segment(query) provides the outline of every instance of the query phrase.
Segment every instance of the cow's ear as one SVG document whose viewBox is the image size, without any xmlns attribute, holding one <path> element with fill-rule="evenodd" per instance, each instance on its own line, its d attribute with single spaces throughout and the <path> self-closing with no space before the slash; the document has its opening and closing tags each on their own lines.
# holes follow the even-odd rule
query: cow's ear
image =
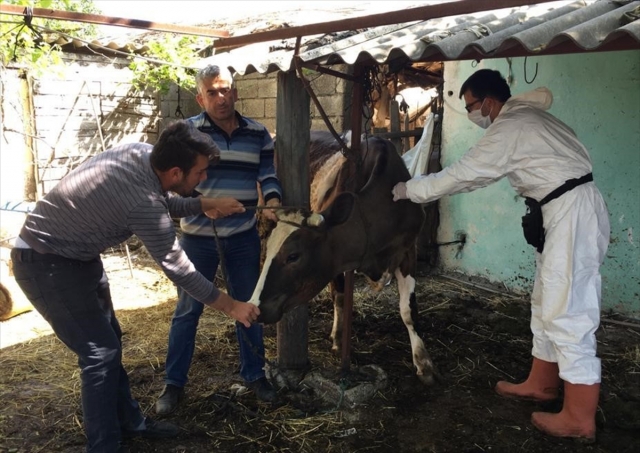
<svg viewBox="0 0 640 453">
<path fill-rule="evenodd" d="M 322 213 L 327 226 L 339 225 L 347 221 L 353 209 L 355 202 L 356 202 L 354 194 L 349 192 L 343 192 L 335 198 L 331 205 Z"/>
</svg>

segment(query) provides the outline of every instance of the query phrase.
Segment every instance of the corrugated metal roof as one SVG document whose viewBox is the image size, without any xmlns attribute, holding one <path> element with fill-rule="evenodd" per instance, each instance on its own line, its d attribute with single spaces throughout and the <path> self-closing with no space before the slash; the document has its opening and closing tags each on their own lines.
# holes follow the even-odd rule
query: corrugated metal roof
<svg viewBox="0 0 640 453">
<path fill-rule="evenodd" d="M 129 36 L 112 39 L 108 38 L 95 39 L 90 41 L 81 40 L 61 33 L 53 33 L 48 35 L 47 43 L 51 45 L 55 44 L 59 45 L 62 50 L 69 51 L 72 49 L 76 51 L 86 49 L 94 50 L 107 49 L 126 53 L 143 54 L 150 49 L 145 43 L 138 43 Z"/>
<path fill-rule="evenodd" d="M 346 18 L 359 17 L 400 8 L 411 8 L 421 6 L 421 1 L 402 1 L 391 3 L 358 1 L 321 4 L 314 2 L 307 4 L 284 3 L 271 11 L 261 11 L 257 12 L 247 11 L 241 15 L 237 14 L 230 15 L 211 13 L 215 19 L 202 21 L 208 15 L 205 11 L 195 23 L 177 23 L 176 25 L 190 25 L 230 31 L 232 35 L 245 35 L 292 26 L 301 26 L 321 22 L 330 22 Z M 49 44 L 58 44 L 65 51 L 84 53 L 106 49 L 127 53 L 144 54 L 149 48 L 146 44 L 167 32 L 150 30 L 144 28 L 121 30 L 111 37 L 107 33 L 114 33 L 113 27 L 98 25 L 98 33 L 106 33 L 90 41 L 82 40 L 58 31 L 50 30 L 43 35 Z M 271 48 L 278 48 L 283 42 L 273 42 L 257 46 L 259 56 L 270 54 Z M 256 54 L 256 45 L 249 48 L 243 48 L 243 53 Z M 202 46 L 206 45 L 206 38 L 202 38 Z M 290 43 L 290 51 L 294 45 Z M 451 0 L 436 0 L 442 2 Z"/>
<path fill-rule="evenodd" d="M 526 7 L 503 9 L 468 15 L 456 16 L 374 28 L 318 46 L 317 37 L 309 37 L 301 48 L 300 58 L 305 62 L 326 65 L 345 63 L 382 64 L 401 64 L 413 62 L 495 58 L 515 56 L 573 53 L 606 50 L 640 49 L 640 1 L 583 0 L 551 2 Z M 240 74 L 263 73 L 293 69 L 293 44 L 280 42 L 254 44 L 203 59 L 198 66 L 214 62 L 229 67 Z M 284 49 L 274 50 L 276 46 Z"/>
</svg>

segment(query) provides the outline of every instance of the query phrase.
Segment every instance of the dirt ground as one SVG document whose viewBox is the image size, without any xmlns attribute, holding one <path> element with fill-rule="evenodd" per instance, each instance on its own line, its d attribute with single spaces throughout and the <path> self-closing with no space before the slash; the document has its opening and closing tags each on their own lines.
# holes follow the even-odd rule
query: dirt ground
<svg viewBox="0 0 640 453">
<path fill-rule="evenodd" d="M 529 310 L 525 298 L 470 285 L 443 276 L 421 275 L 417 287 L 423 337 L 443 380 L 432 387 L 424 387 L 414 375 L 407 332 L 398 314 L 395 283 L 376 294 L 367 289 L 362 281 L 356 279 L 352 369 L 376 363 L 387 375 L 387 386 L 353 409 L 324 401 L 308 389 L 283 390 L 279 404 L 259 403 L 251 392 L 244 392 L 238 374 L 238 351 L 231 320 L 209 309 L 202 316 L 185 404 L 168 418 L 183 429 L 178 439 L 157 441 L 134 439 L 127 442 L 132 453 L 280 452 L 489 452 L 500 453 L 521 452 L 548 453 L 571 452 L 640 452 L 640 327 L 632 320 L 605 313 L 598 337 L 603 376 L 596 444 L 588 446 L 544 436 L 530 425 L 530 413 L 536 410 L 559 411 L 561 402 L 542 404 L 504 400 L 491 390 L 499 379 L 524 380 L 530 364 Z M 79 392 L 79 374 L 75 359 L 55 337 L 34 310 L 0 324 L 0 453 L 75 452 L 85 451 Z M 139 250 L 132 253 L 133 269 L 129 269 L 124 253 L 112 253 L 104 257 L 118 316 L 124 332 L 124 364 L 129 374 L 132 391 L 146 413 L 153 416 L 153 403 L 161 390 L 168 331 L 175 302 L 175 288 Z M 318 371 L 338 381 L 339 358 L 329 353 L 332 308 L 325 291 L 311 302 L 309 334 L 310 371 Z M 276 360 L 276 326 L 266 326 L 267 359 Z M 356 373 L 341 382 L 345 388 L 356 384 Z"/>
</svg>

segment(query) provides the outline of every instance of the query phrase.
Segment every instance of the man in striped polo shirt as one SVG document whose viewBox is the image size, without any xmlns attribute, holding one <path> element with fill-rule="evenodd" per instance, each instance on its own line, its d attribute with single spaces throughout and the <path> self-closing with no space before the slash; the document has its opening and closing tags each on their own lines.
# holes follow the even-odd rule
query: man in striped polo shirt
<svg viewBox="0 0 640 453">
<path fill-rule="evenodd" d="M 49 323 L 60 340 L 78 356 L 81 371 L 83 420 L 89 453 L 112 453 L 121 451 L 121 437 L 173 437 L 180 432 L 175 425 L 146 418 L 131 395 L 127 374 L 122 365 L 122 333 L 114 312 L 107 279 L 100 256 L 107 248 L 118 245 L 135 234 L 171 280 L 203 304 L 222 311 L 247 327 L 255 321 L 260 311 L 254 305 L 238 301 L 219 291 L 210 280 L 197 271 L 177 241 L 173 219 L 204 212 L 214 217 L 244 212 L 244 208 L 235 198 L 190 198 L 195 186 L 204 179 L 212 158 L 220 154 L 216 144 L 185 120 L 168 125 L 153 147 L 144 143 L 121 145 L 91 158 L 63 178 L 35 207 L 26 220 L 11 254 L 16 281 L 37 310 Z"/>
<path fill-rule="evenodd" d="M 281 191 L 274 164 L 274 144 L 270 134 L 263 125 L 238 113 L 234 108 L 238 95 L 231 73 L 226 69 L 211 64 L 196 74 L 197 100 L 204 112 L 187 120 L 211 137 L 220 149 L 220 163 L 207 169 L 207 177 L 196 189 L 205 196 L 231 197 L 240 201 L 246 206 L 255 206 L 259 200 L 258 185 L 262 192 L 266 205 L 276 207 L 280 205 Z M 259 276 L 260 268 L 260 243 L 255 212 L 248 210 L 214 221 L 202 214 L 181 219 L 182 236 L 180 240 L 182 246 L 198 270 L 213 282 L 220 261 L 224 264 L 228 281 L 228 291 L 236 300 L 249 301 Z M 180 289 L 180 296 L 171 325 L 166 363 L 165 387 L 155 406 L 156 413 L 163 415 L 174 411 L 182 399 L 195 346 L 195 338 L 202 307 L 197 298 Z M 263 332 L 261 324 L 254 324 L 247 328 L 240 323 L 235 323 L 240 353 L 240 376 L 260 400 L 270 402 L 277 400 L 277 393 L 265 377 Z M 266 209 L 263 214 L 275 221 L 275 212 Z"/>
</svg>

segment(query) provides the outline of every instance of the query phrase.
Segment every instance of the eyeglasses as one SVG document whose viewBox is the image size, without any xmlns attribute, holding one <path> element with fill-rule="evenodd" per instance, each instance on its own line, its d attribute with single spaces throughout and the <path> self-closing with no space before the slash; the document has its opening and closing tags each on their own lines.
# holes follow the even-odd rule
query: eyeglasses
<svg viewBox="0 0 640 453">
<path fill-rule="evenodd" d="M 465 105 L 465 110 L 469 113 L 471 112 L 471 108 L 476 104 L 483 101 L 483 99 L 478 99 L 471 103 Z"/>
</svg>

